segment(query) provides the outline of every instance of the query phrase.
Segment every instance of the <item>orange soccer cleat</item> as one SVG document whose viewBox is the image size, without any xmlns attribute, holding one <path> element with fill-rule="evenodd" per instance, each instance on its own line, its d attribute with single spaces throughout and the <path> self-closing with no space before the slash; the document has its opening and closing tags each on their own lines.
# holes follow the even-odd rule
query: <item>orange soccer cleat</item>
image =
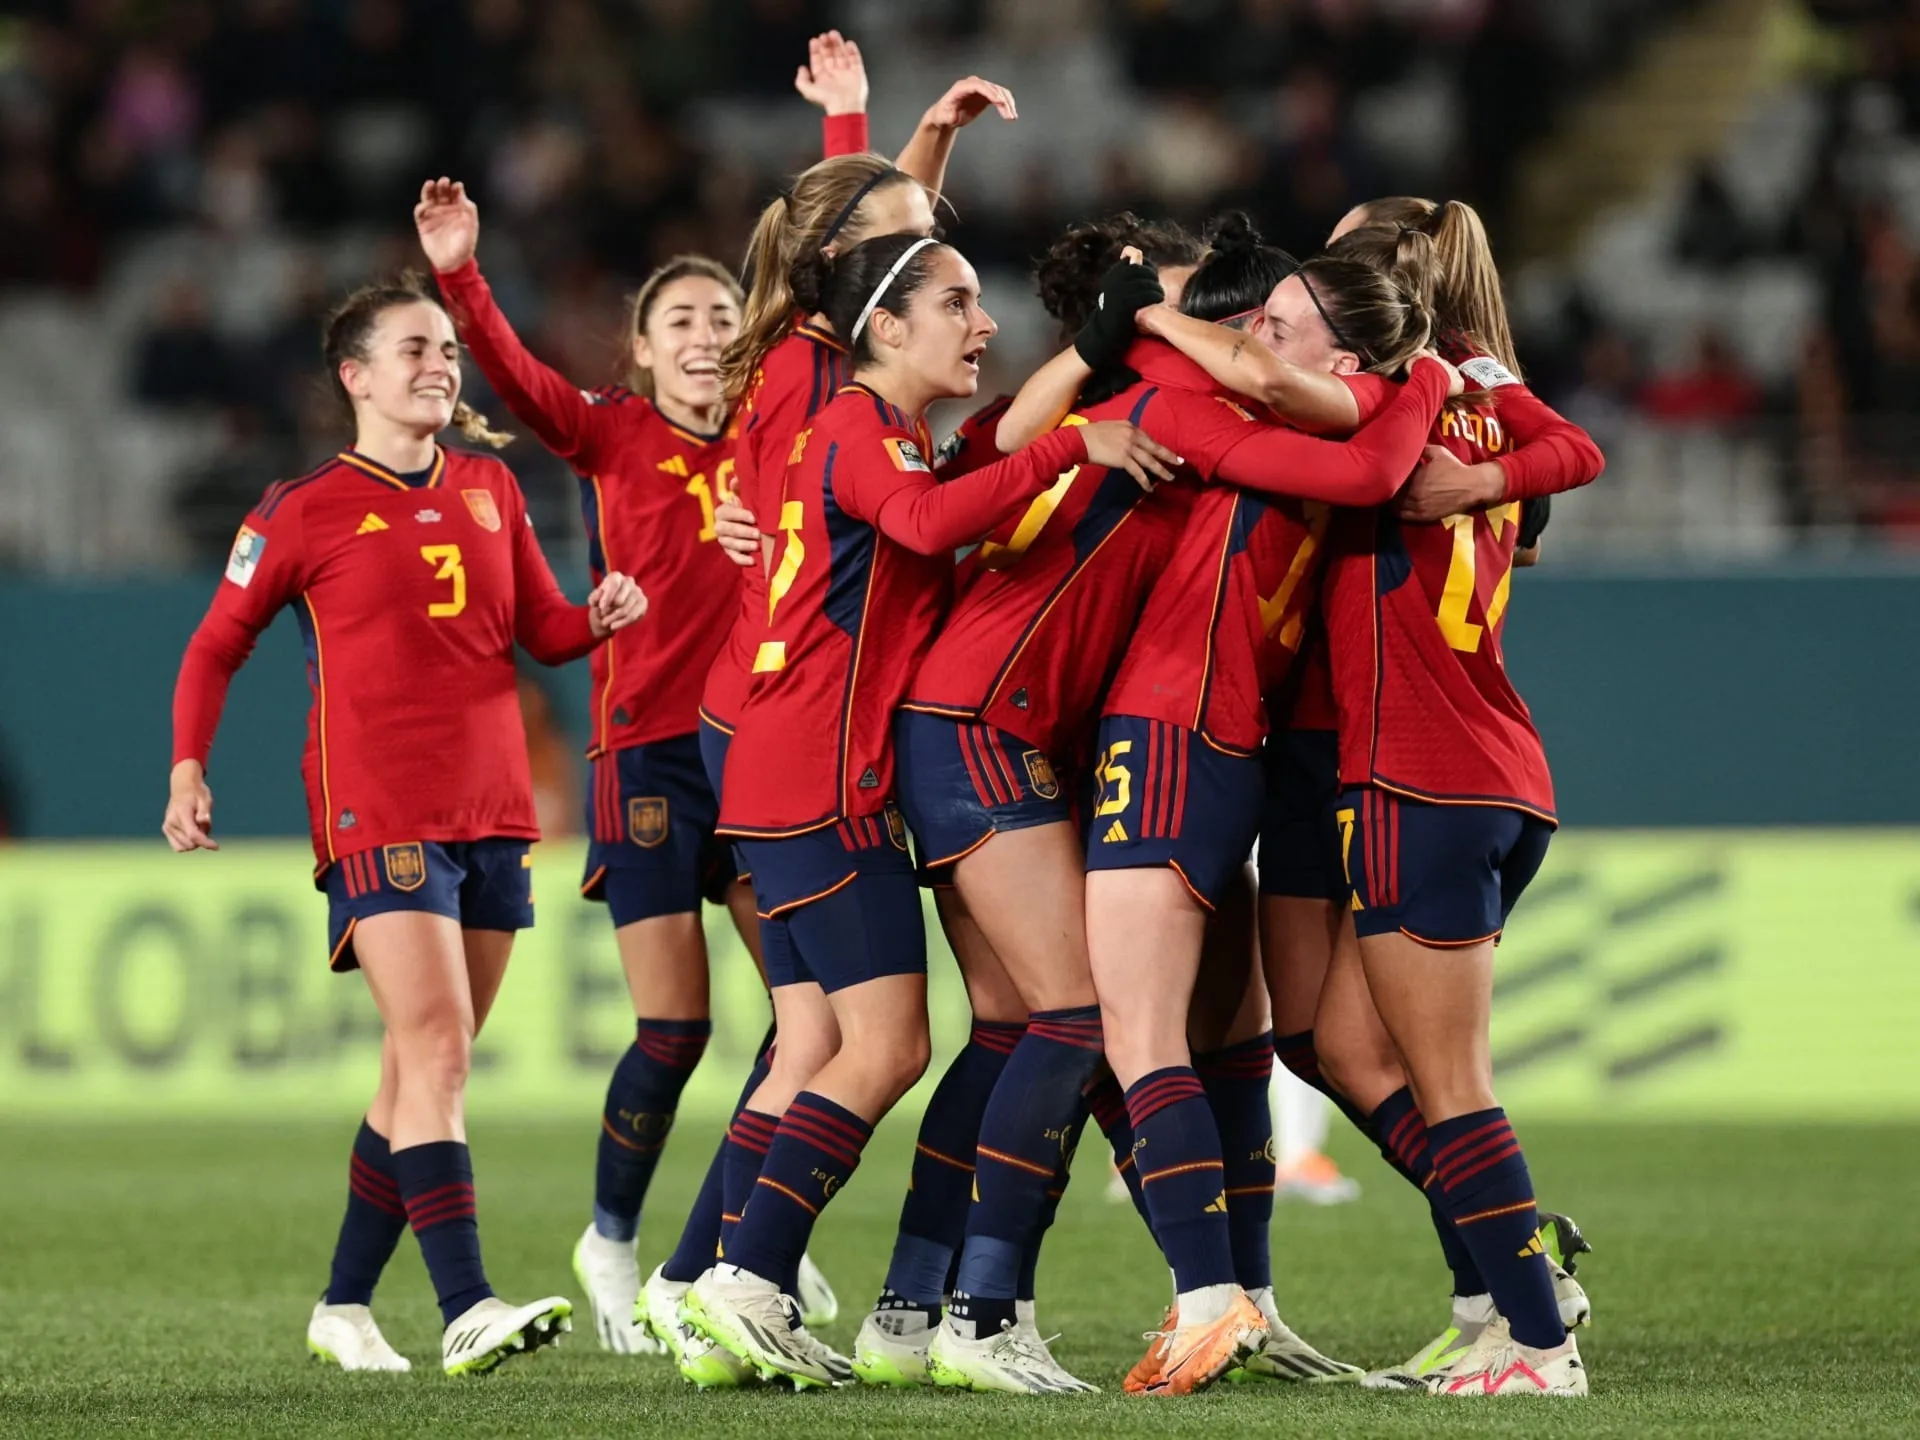
<svg viewBox="0 0 1920 1440">
<path fill-rule="evenodd" d="M 1160 1375 L 1148 1386 L 1148 1394 L 1183 1395 L 1201 1391 L 1263 1346 L 1269 1330 L 1263 1314 L 1245 1294 L 1237 1291 L 1226 1313 L 1210 1323 L 1177 1327 L 1159 1343 Z"/>
<path fill-rule="evenodd" d="M 1123 1390 L 1129 1394 L 1144 1394 L 1160 1380 L 1163 1356 L 1167 1341 L 1177 1326 L 1178 1312 L 1176 1306 L 1169 1306 L 1163 1319 L 1161 1328 L 1143 1336 L 1149 1342 L 1145 1355 L 1130 1368 L 1123 1382 Z"/>
</svg>

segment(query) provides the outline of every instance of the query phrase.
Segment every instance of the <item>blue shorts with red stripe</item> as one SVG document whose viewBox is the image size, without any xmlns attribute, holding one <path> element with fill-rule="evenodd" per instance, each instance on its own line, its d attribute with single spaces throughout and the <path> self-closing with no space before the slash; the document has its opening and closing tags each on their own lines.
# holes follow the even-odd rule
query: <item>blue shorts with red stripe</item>
<svg viewBox="0 0 1920 1440">
<path fill-rule="evenodd" d="M 1087 870 L 1171 867 L 1207 909 L 1215 909 L 1250 855 L 1258 832 L 1264 792 L 1260 757 L 1238 755 L 1214 746 L 1197 732 L 1165 721 L 1111 714 L 1102 719 L 1097 742 L 1098 761 L 1094 777 L 1099 786 L 1087 839 Z"/>
<path fill-rule="evenodd" d="M 323 880 L 329 903 L 330 968 L 339 973 L 360 967 L 353 946 L 353 931 L 362 918 L 395 911 L 424 911 L 456 919 L 463 929 L 515 931 L 533 926 L 530 842 L 518 839 L 493 838 L 467 842 L 410 842 L 383 846 L 339 857 L 328 869 Z"/>
<path fill-rule="evenodd" d="M 1315 730 L 1277 731 L 1269 736 L 1263 758 L 1266 787 L 1258 850 L 1259 890 L 1264 895 L 1344 902 L 1350 893 L 1341 862 L 1339 831 L 1334 814 L 1339 795 L 1337 732 Z"/>
<path fill-rule="evenodd" d="M 704 709 L 700 711 L 698 738 L 700 755 L 710 788 L 717 801 L 722 796 L 726 762 L 734 732 L 732 727 L 711 716 Z M 738 845 L 731 845 L 730 850 L 735 878 L 743 882 L 750 880 L 750 872 Z"/>
<path fill-rule="evenodd" d="M 890 805 L 883 815 L 856 817 L 798 835 L 771 839 L 743 838 L 738 842 L 753 876 L 769 987 L 813 982 L 829 993 L 888 975 L 927 973 L 926 944 L 918 881 L 907 845 L 906 825 L 898 810 Z"/>
<path fill-rule="evenodd" d="M 1544 861 L 1554 826 L 1541 818 L 1511 808 L 1476 804 L 1439 804 L 1413 800 L 1370 786 L 1343 791 L 1336 813 L 1354 899 L 1356 932 L 1362 937 L 1397 932 L 1436 947 L 1464 947 L 1499 938 L 1510 912 Z"/>
<path fill-rule="evenodd" d="M 720 903 L 735 874 L 727 845 L 714 837 L 719 805 L 703 764 L 699 736 L 690 733 L 606 753 L 595 760 L 585 812 L 589 845 L 581 892 L 586 899 L 605 902 L 616 927 L 659 916 L 699 910 L 703 899 Z"/>
<path fill-rule="evenodd" d="M 948 866 L 980 846 L 996 831 L 1008 831 L 1073 820 L 1073 805 L 1049 758 L 1042 751 L 995 727 L 903 709 L 896 717 L 894 726 L 901 807 L 917 841 L 922 864 L 930 870 Z"/>
</svg>

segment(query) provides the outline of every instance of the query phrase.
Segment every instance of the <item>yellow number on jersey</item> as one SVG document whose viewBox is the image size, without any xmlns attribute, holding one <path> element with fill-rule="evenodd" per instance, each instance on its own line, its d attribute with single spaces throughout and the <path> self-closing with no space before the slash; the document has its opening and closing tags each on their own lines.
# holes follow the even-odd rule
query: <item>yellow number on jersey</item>
<svg viewBox="0 0 1920 1440">
<path fill-rule="evenodd" d="M 779 529 L 787 536 L 779 563 L 769 581 L 768 600 L 768 624 L 772 625 L 779 603 L 790 591 L 807 553 L 800 534 L 804 524 L 804 501 L 787 501 L 782 504 Z M 784 640 L 769 640 L 761 642 L 752 668 L 755 674 L 783 669 L 785 662 Z"/>
<path fill-rule="evenodd" d="M 705 474 L 701 473 L 691 477 L 685 487 L 685 492 L 695 497 L 699 504 L 702 524 L 697 537 L 700 542 L 715 541 L 717 534 L 715 523 L 715 500 L 714 493 Z"/>
<path fill-rule="evenodd" d="M 460 615 L 465 609 L 467 596 L 466 577 L 460 548 L 457 544 L 424 545 L 419 550 L 423 559 L 438 566 L 434 579 L 452 582 L 452 594 L 449 600 L 429 603 L 428 613 L 431 618 L 448 618 Z"/>
<path fill-rule="evenodd" d="M 1351 909 L 1357 911 L 1364 908 L 1353 886 L 1351 875 L 1350 855 L 1351 843 L 1356 823 L 1356 811 L 1352 808 L 1341 808 L 1336 810 L 1336 820 L 1339 832 L 1342 855 L 1343 874 L 1349 888 Z"/>
<path fill-rule="evenodd" d="M 1119 758 L 1131 752 L 1131 741 L 1123 740 L 1111 743 L 1095 766 L 1094 775 L 1099 788 L 1099 798 L 1095 814 L 1100 817 L 1124 812 L 1130 806 L 1131 792 L 1131 778 L 1129 768 L 1119 763 Z"/>
<path fill-rule="evenodd" d="M 1297 650 L 1303 634 L 1308 607 L 1302 606 L 1289 617 L 1288 611 L 1305 578 L 1309 574 L 1330 522 L 1332 507 L 1320 502 L 1308 502 L 1302 507 L 1309 527 L 1289 565 L 1287 573 L 1273 595 L 1261 599 L 1263 634 L 1271 635 L 1285 621 L 1278 638 L 1287 650 Z"/>
<path fill-rule="evenodd" d="M 1032 501 L 1005 545 L 989 541 L 982 544 L 979 551 L 981 563 L 989 569 L 1002 570 L 1009 568 L 1025 554 L 1040 534 L 1066 496 L 1082 467 L 1076 465 L 1060 476 L 1053 486 Z M 1085 416 L 1070 414 L 1060 423 L 1064 426 L 1088 424 Z"/>
<path fill-rule="evenodd" d="M 1477 652 L 1485 627 L 1466 618 L 1476 590 L 1477 549 L 1474 513 L 1447 516 L 1441 523 L 1452 532 L 1452 554 L 1436 618 L 1442 634 L 1451 648 L 1468 653 Z M 1510 565 L 1496 586 L 1486 608 L 1487 625 L 1497 625 L 1505 610 L 1510 591 L 1511 575 Z M 1516 501 L 1486 511 L 1488 523 L 1497 540 L 1507 524 L 1518 524 L 1520 508 Z"/>
</svg>

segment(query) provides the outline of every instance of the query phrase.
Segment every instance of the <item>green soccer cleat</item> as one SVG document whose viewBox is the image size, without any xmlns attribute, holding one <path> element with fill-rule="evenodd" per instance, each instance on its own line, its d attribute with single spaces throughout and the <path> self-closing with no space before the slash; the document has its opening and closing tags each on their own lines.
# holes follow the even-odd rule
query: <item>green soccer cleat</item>
<svg viewBox="0 0 1920 1440">
<path fill-rule="evenodd" d="M 518 1308 L 494 1296 L 480 1301 L 447 1326 L 443 1340 L 443 1368 L 450 1377 L 488 1373 L 510 1359 L 559 1342 L 560 1335 L 571 1330 L 572 1305 L 562 1297 L 552 1297 Z"/>
</svg>

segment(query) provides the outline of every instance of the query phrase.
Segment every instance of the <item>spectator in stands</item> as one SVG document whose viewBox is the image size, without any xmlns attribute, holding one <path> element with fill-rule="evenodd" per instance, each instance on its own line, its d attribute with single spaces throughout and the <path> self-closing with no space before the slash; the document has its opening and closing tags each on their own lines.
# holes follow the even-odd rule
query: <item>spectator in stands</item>
<svg viewBox="0 0 1920 1440">
<path fill-rule="evenodd" d="M 1718 331 L 1709 330 L 1700 334 L 1695 358 L 1689 367 L 1657 376 L 1641 390 L 1640 406 L 1652 418 L 1674 424 L 1728 424 L 1752 418 L 1760 412 L 1763 396 L 1760 386 L 1743 368 L 1731 346 Z"/>
<path fill-rule="evenodd" d="M 207 297 L 196 281 L 177 277 L 163 292 L 153 324 L 137 341 L 132 390 L 138 401 L 161 408 L 187 408 L 222 404 L 235 396 L 237 375 L 233 356 L 210 325 Z"/>
</svg>

